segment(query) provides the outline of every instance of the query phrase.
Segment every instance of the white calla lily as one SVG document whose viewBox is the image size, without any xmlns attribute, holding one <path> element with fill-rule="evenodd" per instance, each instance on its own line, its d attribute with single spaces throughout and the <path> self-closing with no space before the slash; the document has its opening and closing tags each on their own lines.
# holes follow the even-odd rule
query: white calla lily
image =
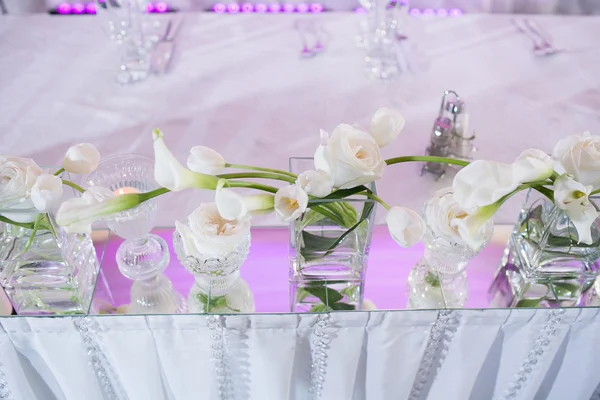
<svg viewBox="0 0 600 400">
<path fill-rule="evenodd" d="M 423 237 L 426 230 L 426 226 L 425 222 L 418 213 L 411 209 L 404 207 L 396 206 L 389 209 L 386 216 L 386 221 L 390 235 L 399 245 L 406 248 L 411 247 L 420 241 Z"/>
<path fill-rule="evenodd" d="M 203 146 L 195 146 L 191 148 L 187 163 L 188 168 L 192 171 L 205 174 L 213 175 L 221 173 L 226 168 L 226 163 L 224 158 L 218 152 L 211 148 Z"/>
<path fill-rule="evenodd" d="M 519 182 L 515 182 L 514 178 L 512 165 L 489 161 L 481 160 L 477 160 L 466 166 L 457 173 L 453 181 L 453 191 L 454 197 L 462 208 L 469 209 L 486 206 L 494 203 L 517 188 Z"/>
<path fill-rule="evenodd" d="M 386 108 L 380 108 L 374 115 L 370 123 L 369 132 L 373 137 L 380 148 L 387 146 L 395 140 L 403 129 L 405 125 L 405 119 L 396 111 Z"/>
<path fill-rule="evenodd" d="M 37 179 L 31 190 L 31 199 L 36 209 L 42 212 L 47 212 L 59 203 L 63 194 L 63 184 L 60 177 L 48 174 L 41 174 Z"/>
<path fill-rule="evenodd" d="M 69 148 L 63 160 L 63 167 L 65 171 L 75 174 L 87 174 L 92 172 L 97 168 L 100 161 L 100 154 L 94 145 L 87 143 L 80 143 Z"/>
<path fill-rule="evenodd" d="M 243 196 L 238 193 L 232 188 L 225 188 L 226 180 L 220 180 L 217 186 L 215 196 L 215 201 L 219 214 L 224 218 L 230 220 L 242 220 L 250 217 L 252 213 L 264 211 L 273 209 L 274 205 L 274 195 L 270 194 L 264 194 L 248 196 Z"/>
<path fill-rule="evenodd" d="M 595 207 L 589 200 L 589 196 L 593 189 L 592 185 L 587 186 L 574 180 L 572 176 L 564 174 L 556 179 L 554 183 L 554 200 L 557 207 L 563 210 L 572 222 L 577 231 L 579 242 L 591 245 L 593 241 L 591 231 L 591 226 L 598 217 L 599 214 Z"/>
<path fill-rule="evenodd" d="M 529 149 L 522 152 L 512 165 L 513 167 L 513 178 L 516 184 L 546 180 L 551 177 L 554 172 L 553 166 L 554 164 L 550 156 L 541 150 L 537 149 Z"/>
<path fill-rule="evenodd" d="M 303 189 L 295 185 L 288 185 L 279 189 L 275 195 L 274 202 L 274 207 L 277 214 L 285 221 L 291 221 L 300 217 L 306 209 L 308 205 L 308 195 Z"/>
</svg>

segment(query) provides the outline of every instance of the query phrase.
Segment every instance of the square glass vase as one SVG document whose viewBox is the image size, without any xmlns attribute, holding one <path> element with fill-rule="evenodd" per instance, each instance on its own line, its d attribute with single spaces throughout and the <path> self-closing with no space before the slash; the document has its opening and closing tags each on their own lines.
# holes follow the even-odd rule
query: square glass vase
<svg viewBox="0 0 600 400">
<path fill-rule="evenodd" d="M 35 232 L 31 229 L 0 221 L 0 281 L 12 303 L 17 315 L 88 314 L 99 268 L 98 258 L 90 235 L 78 234 L 68 234 L 55 223 L 53 213 L 48 213 L 45 218 L 50 228 L 40 228 Z M 40 212 L 33 210 L 21 210 L 20 213 L 30 213 L 34 221 Z M 14 210 L 0 210 L 0 215 L 14 215 Z"/>
<path fill-rule="evenodd" d="M 556 207 L 553 202 L 534 190 L 530 190 L 506 248 L 490 290 L 491 307 L 526 307 L 537 308 L 585 306 L 589 298 L 588 293 L 592 288 L 600 269 L 600 219 L 597 218 L 591 226 L 592 244 L 579 243 L 578 234 L 573 224 L 563 211 Z M 596 205 L 599 198 L 590 198 Z"/>
<path fill-rule="evenodd" d="M 290 311 L 295 312 L 325 312 L 333 310 L 361 310 L 364 291 L 364 284 L 373 226 L 375 219 L 376 202 L 358 193 L 342 199 L 322 198 L 310 198 L 307 210 L 297 219 L 290 224 L 289 270 L 290 290 Z M 290 170 L 296 174 L 314 168 L 313 158 L 290 158 Z M 375 193 L 375 183 L 366 184 L 363 190 L 369 190 Z"/>
</svg>

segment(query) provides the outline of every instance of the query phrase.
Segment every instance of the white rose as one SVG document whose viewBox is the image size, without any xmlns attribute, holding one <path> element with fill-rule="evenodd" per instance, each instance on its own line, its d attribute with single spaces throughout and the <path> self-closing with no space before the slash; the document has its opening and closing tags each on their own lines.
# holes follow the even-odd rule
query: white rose
<svg viewBox="0 0 600 400">
<path fill-rule="evenodd" d="M 303 189 L 295 185 L 290 185 L 280 188 L 275 195 L 274 202 L 274 207 L 277 214 L 285 221 L 289 221 L 294 220 L 301 216 L 305 211 L 308 205 L 308 195 Z"/>
<path fill-rule="evenodd" d="M 466 229 L 465 220 L 472 216 L 469 212 L 459 206 L 454 197 L 452 192 L 452 188 L 446 188 L 438 191 L 433 198 L 428 201 L 425 211 L 425 218 L 428 225 L 435 234 L 441 236 L 447 240 L 453 242 L 465 243 L 475 251 L 479 250 L 490 239 L 493 229 L 493 224 L 491 220 L 472 232 Z"/>
<path fill-rule="evenodd" d="M 470 209 L 485 206 L 495 202 L 504 196 L 515 190 L 518 184 L 514 179 L 512 165 L 505 164 L 491 161 L 477 160 L 466 166 L 457 173 L 453 181 L 453 191 L 454 197 L 460 206 L 465 209 Z"/>
<path fill-rule="evenodd" d="M 63 167 L 67 172 L 75 174 L 86 174 L 95 170 L 100 162 L 100 153 L 92 144 L 86 143 L 80 143 L 69 148 L 63 160 Z"/>
<path fill-rule="evenodd" d="M 167 147 L 164 141 L 164 135 L 158 128 L 153 131 L 153 145 L 155 160 L 155 166 L 154 175 L 155 179 L 159 185 L 172 191 L 178 191 L 190 188 L 207 189 L 215 189 L 218 179 L 213 176 L 191 171 L 183 167 L 174 156 Z"/>
<path fill-rule="evenodd" d="M 412 246 L 421 240 L 426 230 L 426 225 L 424 221 L 418 213 L 408 208 L 396 206 L 389 209 L 386 216 L 386 221 L 391 237 L 401 246 L 407 248 Z"/>
<path fill-rule="evenodd" d="M 376 141 L 371 135 L 349 125 L 341 124 L 335 128 L 329 139 L 326 132 L 321 131 L 321 144 L 316 151 L 314 158 L 315 168 L 322 170 L 330 176 L 333 182 L 333 186 L 339 188 L 350 188 L 369 183 L 381 178 L 386 165 Z"/>
<path fill-rule="evenodd" d="M 243 241 L 248 239 L 250 232 L 250 222 L 248 219 L 244 220 L 228 220 L 224 218 L 219 214 L 216 203 L 202 204 L 189 215 L 186 224 L 175 221 L 176 230 L 180 234 L 186 255 L 190 255 L 213 256 L 217 257 L 233 252 Z"/>
<path fill-rule="evenodd" d="M 15 210 L 14 214 L 5 212 L 2 215 L 16 222 L 25 223 L 35 221 L 38 213 L 25 212 L 35 207 L 30 198 L 31 190 L 35 183 L 38 176 L 42 174 L 41 168 L 31 159 L 0 155 L 0 209 L 9 210 L 7 209 Z"/>
<path fill-rule="evenodd" d="M 385 147 L 395 140 L 403 129 L 405 124 L 405 120 L 398 112 L 385 108 L 380 108 L 374 115 L 370 123 L 369 132 L 373 137 L 380 148 Z"/>
<path fill-rule="evenodd" d="M 62 181 L 60 177 L 48 174 L 42 174 L 37 179 L 31 191 L 31 199 L 35 208 L 42 212 L 47 212 L 60 202 L 63 192 Z"/>
<path fill-rule="evenodd" d="M 301 173 L 296 180 L 296 184 L 308 194 L 320 198 L 327 196 L 332 192 L 332 183 L 329 176 L 323 171 L 308 170 Z"/>
<path fill-rule="evenodd" d="M 528 182 L 541 181 L 545 180 L 552 176 L 554 163 L 549 155 L 542 151 L 537 149 L 529 149 L 522 152 L 512 165 L 513 167 L 513 179 L 519 184 Z"/>
<path fill-rule="evenodd" d="M 556 162 L 555 168 L 558 174 L 567 174 L 572 175 L 575 180 L 585 185 L 592 185 L 594 190 L 600 189 L 600 137 L 596 136 L 592 136 L 588 131 L 580 135 L 576 135 L 570 136 L 558 142 L 552 153 L 552 157 Z"/>
<path fill-rule="evenodd" d="M 225 180 L 220 180 L 217 186 L 215 196 L 215 201 L 218 211 L 223 218 L 230 220 L 242 220 L 250 217 L 253 212 L 258 212 L 272 209 L 274 205 L 274 196 L 271 194 L 265 194 L 250 196 L 242 196 L 233 189 L 223 187 L 226 182 Z"/>
<path fill-rule="evenodd" d="M 225 159 L 216 151 L 208 147 L 202 146 L 196 146 L 191 148 L 187 163 L 189 169 L 195 172 L 212 175 L 218 174 L 224 170 L 226 166 Z"/>
<path fill-rule="evenodd" d="M 554 200 L 557 207 L 563 210 L 572 222 L 578 232 L 579 241 L 588 244 L 592 244 L 591 226 L 599 215 L 595 207 L 589 200 L 589 195 L 593 189 L 592 185 L 585 186 L 581 183 L 574 180 L 571 176 L 565 174 L 558 177 L 554 183 Z"/>
</svg>

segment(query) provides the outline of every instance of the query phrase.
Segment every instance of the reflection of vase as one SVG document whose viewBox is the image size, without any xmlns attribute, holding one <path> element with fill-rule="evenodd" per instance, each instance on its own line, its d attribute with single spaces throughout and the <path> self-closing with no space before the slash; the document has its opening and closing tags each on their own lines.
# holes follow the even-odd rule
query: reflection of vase
<svg viewBox="0 0 600 400">
<path fill-rule="evenodd" d="M 600 218 L 591 225 L 592 244 L 578 243 L 578 234 L 573 224 L 562 210 L 558 209 L 551 201 L 534 191 L 530 191 L 511 236 L 490 291 L 493 306 L 502 307 L 557 307 L 585 305 L 585 293 L 593 286 L 600 268 Z"/>
<path fill-rule="evenodd" d="M 116 256 L 117 265 L 123 275 L 134 281 L 131 290 L 131 301 L 130 312 L 139 314 L 170 313 L 182 312 L 186 307 L 180 294 L 173 290 L 171 282 L 162 274 L 169 263 L 170 257 L 167 242 L 159 236 L 149 233 L 153 227 L 157 208 L 156 200 L 148 200 L 136 207 L 111 216 L 107 221 L 110 229 L 125 240 L 118 248 Z M 157 189 L 159 186 L 154 179 L 154 161 L 146 157 L 134 155 L 120 155 L 103 160 L 95 171 L 85 177 L 85 185 L 105 187 L 116 193 L 120 190 L 128 193 L 147 192 Z"/>
<path fill-rule="evenodd" d="M 53 213 L 48 213 L 46 218 L 51 229 L 41 228 L 32 236 L 33 230 L 6 223 L 0 223 L 0 273 L 1 283 L 12 302 L 17 313 L 23 315 L 65 313 L 88 313 L 99 267 L 97 256 L 90 236 L 81 234 L 68 234 L 61 228 L 55 224 Z M 38 213 L 34 209 L 30 213 Z"/>
<path fill-rule="evenodd" d="M 291 291 L 304 285 L 326 287 L 337 292 L 338 286 L 343 289 L 350 285 L 358 287 L 358 291 L 350 298 L 339 299 L 339 295 L 332 295 L 337 299 L 335 307 L 343 308 L 350 304 L 359 310 L 362 303 L 364 282 L 375 214 L 376 203 L 364 196 L 356 195 L 335 201 L 319 199 L 311 200 L 311 204 L 303 215 L 290 224 L 290 251 L 289 255 Z M 330 290 L 312 293 L 315 297 L 290 294 L 290 307 L 292 311 L 305 309 L 300 300 L 307 301 L 306 306 L 311 309 L 319 299 L 331 303 L 328 297 L 320 298 L 317 294 L 326 295 Z M 291 158 L 292 172 L 299 172 L 314 168 L 312 158 Z M 369 184 L 369 189 L 375 193 L 375 184 Z M 324 304 L 330 308 L 332 304 Z"/>
<path fill-rule="evenodd" d="M 173 235 L 173 242 L 175 251 L 182 265 L 194 276 L 195 282 L 189 293 L 188 300 L 191 312 L 203 313 L 220 312 L 226 313 L 237 312 L 252 312 L 254 308 L 253 296 L 247 284 L 240 276 L 240 267 L 245 261 L 249 253 L 250 241 L 250 234 L 238 245 L 235 250 L 221 256 L 204 256 L 200 254 L 189 255 L 185 252 L 179 232 L 175 231 Z"/>
<path fill-rule="evenodd" d="M 418 309 L 462 308 L 466 302 L 468 295 L 468 286 L 466 273 L 464 271 L 457 275 L 448 277 L 441 277 L 429 268 L 427 264 L 422 261 L 417 264 L 411 271 L 408 278 L 408 286 L 407 295 L 408 301 L 407 308 Z"/>
</svg>

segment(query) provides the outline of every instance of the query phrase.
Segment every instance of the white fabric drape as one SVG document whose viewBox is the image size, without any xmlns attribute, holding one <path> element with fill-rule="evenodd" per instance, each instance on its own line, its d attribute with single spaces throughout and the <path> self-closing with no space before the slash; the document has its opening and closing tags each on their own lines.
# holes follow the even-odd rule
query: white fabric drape
<svg viewBox="0 0 600 400">
<path fill-rule="evenodd" d="M 298 400 L 311 398 L 311 392 L 323 399 L 348 400 L 373 399 L 424 399 L 465 400 L 470 399 L 589 400 L 599 395 L 600 376 L 596 369 L 600 348 L 600 321 L 597 309 L 444 310 L 334 313 L 329 315 L 295 314 L 216 316 L 189 315 L 167 316 L 115 316 L 44 318 L 9 317 L 0 319 L 0 370 L 11 399 L 41 400 L 60 399 L 107 399 L 148 400 L 223 399 Z"/>
</svg>

